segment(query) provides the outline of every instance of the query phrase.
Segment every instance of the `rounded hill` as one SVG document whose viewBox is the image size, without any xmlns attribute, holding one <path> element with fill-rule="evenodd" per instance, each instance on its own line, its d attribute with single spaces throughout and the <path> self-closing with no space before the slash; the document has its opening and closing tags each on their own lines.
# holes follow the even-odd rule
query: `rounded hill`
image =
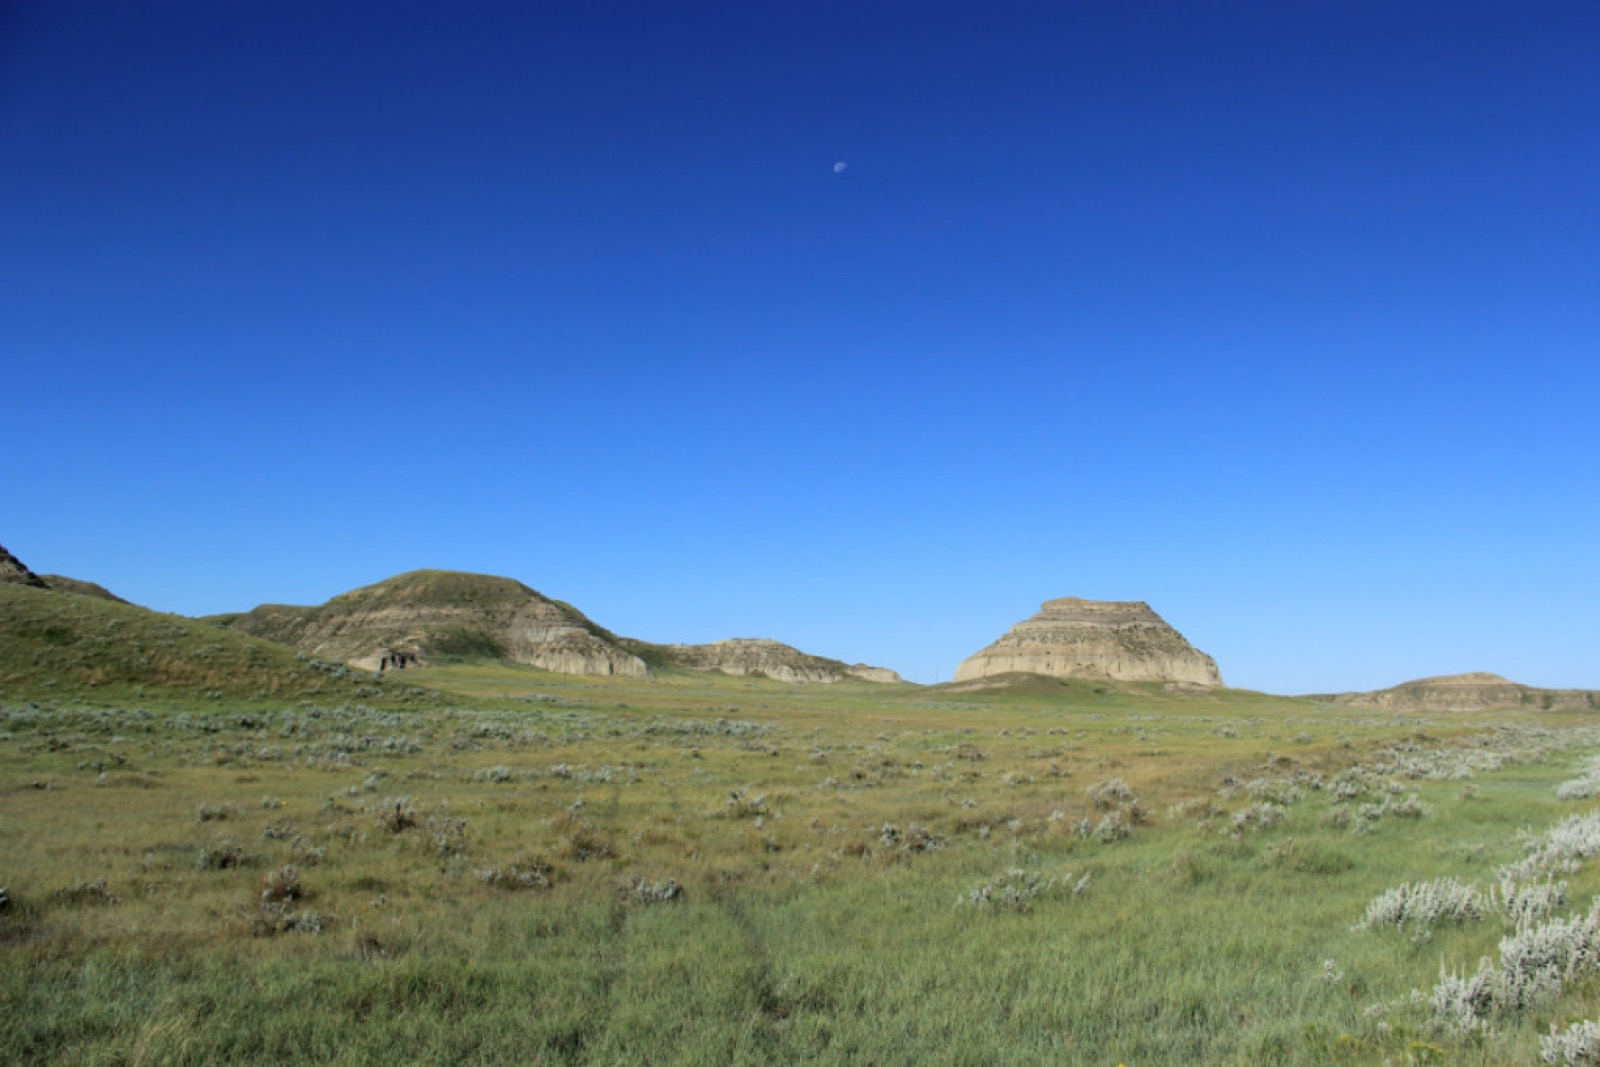
<svg viewBox="0 0 1600 1067">
<path fill-rule="evenodd" d="M 642 676 L 648 672 L 644 662 L 618 645 L 616 637 L 567 604 L 549 598 L 513 579 L 455 571 L 416 570 L 344 593 L 315 608 L 266 604 L 244 614 L 217 618 L 222 625 L 324 657 L 375 670 L 471 659 L 498 659 L 570 674 Z"/>
</svg>

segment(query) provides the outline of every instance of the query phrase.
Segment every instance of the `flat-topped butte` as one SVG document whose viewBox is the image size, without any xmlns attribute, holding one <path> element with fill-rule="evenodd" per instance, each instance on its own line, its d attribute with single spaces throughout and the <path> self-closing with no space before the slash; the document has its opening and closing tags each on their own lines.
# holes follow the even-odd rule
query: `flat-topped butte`
<svg viewBox="0 0 1600 1067">
<path fill-rule="evenodd" d="M 1038 614 L 1020 622 L 991 645 L 962 662 L 954 675 L 957 683 L 1003 674 L 1026 673 L 1065 678 L 1085 678 L 1118 681 L 1150 681 L 1210 686 L 1223 685 L 1215 660 L 1195 648 L 1144 602 L 1107 602 L 1068 597 L 1046 601 Z"/>
</svg>

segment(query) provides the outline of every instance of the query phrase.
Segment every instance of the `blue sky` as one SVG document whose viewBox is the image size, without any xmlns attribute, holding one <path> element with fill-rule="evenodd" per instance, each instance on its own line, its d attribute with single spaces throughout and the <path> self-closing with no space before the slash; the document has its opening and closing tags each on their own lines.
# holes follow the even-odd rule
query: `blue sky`
<svg viewBox="0 0 1600 1067">
<path fill-rule="evenodd" d="M 0 6 L 0 541 L 37 570 L 97 580 L 141 604 L 189 615 L 308 602 L 420 566 L 502 573 L 571 603 L 614 631 L 661 642 L 761 635 L 931 682 L 1054 596 L 1145 600 L 1218 661 L 1228 683 L 1280 693 L 1375 688 L 1423 675 L 1485 669 L 1540 686 L 1600 687 L 1600 418 L 1600 8 L 1588 1 L 1270 3 L 363 3 L 50 1 Z"/>
</svg>

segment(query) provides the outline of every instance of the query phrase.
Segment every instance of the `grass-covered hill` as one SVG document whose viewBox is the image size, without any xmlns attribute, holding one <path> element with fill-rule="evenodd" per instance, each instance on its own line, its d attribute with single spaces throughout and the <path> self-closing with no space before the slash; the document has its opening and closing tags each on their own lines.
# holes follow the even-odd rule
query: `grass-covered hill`
<svg viewBox="0 0 1600 1067">
<path fill-rule="evenodd" d="M 393 687 L 381 687 L 369 676 L 338 665 L 317 663 L 283 646 L 201 622 L 106 599 L 17 584 L 0 584 L 0 702 L 47 699 L 104 701 L 158 699 L 162 703 L 248 699 L 284 702 L 306 699 L 332 703 L 402 695 Z M 432 695 L 407 688 L 412 699 Z"/>
<path fill-rule="evenodd" d="M 388 654 L 399 654 L 407 664 L 425 665 L 464 660 L 499 659 L 568 674 L 642 676 L 648 672 L 644 662 L 621 646 L 616 637 L 567 604 L 550 599 L 511 578 L 438 570 L 417 570 L 344 593 L 315 608 L 266 604 L 244 614 L 212 617 L 211 621 L 231 630 L 287 645 L 311 655 L 376 669 Z"/>
</svg>

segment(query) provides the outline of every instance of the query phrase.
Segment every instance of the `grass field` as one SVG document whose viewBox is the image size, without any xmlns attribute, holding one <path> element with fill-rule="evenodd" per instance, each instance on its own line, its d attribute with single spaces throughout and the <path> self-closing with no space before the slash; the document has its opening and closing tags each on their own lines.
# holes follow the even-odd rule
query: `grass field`
<svg viewBox="0 0 1600 1067">
<path fill-rule="evenodd" d="M 1233 691 L 1198 695 L 1040 680 L 992 692 L 860 684 L 809 687 L 683 674 L 646 682 L 575 679 L 507 667 L 456 666 L 407 675 L 449 695 L 424 707 L 248 698 L 164 703 L 123 692 L 5 704 L 0 730 L 0 1061 L 47 1063 L 381 1062 L 718 1063 L 1536 1063 L 1552 1029 L 1596 1016 L 1600 819 L 1580 780 L 1600 746 L 1600 728 L 1575 715 L 1394 718 Z M 1586 1054 L 1578 1031 L 1554 1062 Z"/>
</svg>

